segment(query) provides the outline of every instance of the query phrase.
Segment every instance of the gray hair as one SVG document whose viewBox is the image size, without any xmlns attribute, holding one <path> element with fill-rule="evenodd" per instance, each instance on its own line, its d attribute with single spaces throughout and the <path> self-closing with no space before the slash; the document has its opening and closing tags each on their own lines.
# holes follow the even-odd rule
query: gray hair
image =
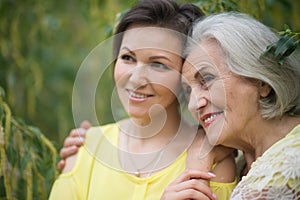
<svg viewBox="0 0 300 200">
<path fill-rule="evenodd" d="M 263 117 L 269 119 L 281 116 L 287 114 L 300 113 L 300 66 L 298 58 L 295 52 L 286 58 L 281 66 L 273 57 L 260 57 L 266 51 L 266 47 L 279 39 L 279 36 L 272 32 L 269 28 L 246 14 L 229 12 L 231 13 L 226 13 L 209 16 L 195 23 L 193 29 L 192 38 L 194 42 L 198 43 L 212 39 L 216 41 L 220 46 L 225 56 L 226 64 L 230 71 L 240 76 L 247 78 L 261 81 L 268 84 L 272 89 L 271 93 L 266 97 L 260 99 L 260 110 Z M 193 47 L 193 42 L 189 42 L 187 46 L 187 54 Z"/>
</svg>

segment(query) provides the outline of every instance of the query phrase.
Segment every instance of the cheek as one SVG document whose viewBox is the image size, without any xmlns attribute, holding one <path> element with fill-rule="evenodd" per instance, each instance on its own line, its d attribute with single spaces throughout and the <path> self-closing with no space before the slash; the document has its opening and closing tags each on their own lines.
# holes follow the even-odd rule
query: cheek
<svg viewBox="0 0 300 200">
<path fill-rule="evenodd" d="M 246 129 L 247 125 L 260 114 L 258 106 L 258 100 L 259 96 L 256 87 L 250 84 L 244 84 L 239 82 L 235 84 L 233 88 L 227 94 L 226 112 L 225 113 L 227 130 L 233 134 L 238 134 Z"/>
<path fill-rule="evenodd" d="M 120 71 L 119 67 L 120 69 L 119 65 L 120 65 L 118 61 L 115 63 L 114 70 L 114 79 L 117 83 L 117 80 L 120 78 L 120 74 L 121 76 L 119 69 Z"/>
<path fill-rule="evenodd" d="M 241 112 L 245 114 L 245 113 L 249 112 L 249 114 L 258 110 L 258 103 L 259 97 L 257 89 L 257 87 L 250 84 L 246 84 L 242 82 L 238 82 L 234 84 L 231 84 L 235 87 L 230 88 L 226 98 L 229 103 L 227 104 L 230 106 L 231 110 L 235 110 L 237 112 Z"/>
<path fill-rule="evenodd" d="M 114 79 L 117 85 L 119 85 L 122 80 L 124 80 L 126 75 L 129 70 L 123 65 L 122 64 L 120 61 L 117 61 L 114 67 Z"/>
<path fill-rule="evenodd" d="M 209 97 L 208 97 L 213 105 L 217 107 L 218 108 L 222 109 L 226 108 L 226 103 L 228 98 L 226 94 L 226 89 L 223 83 L 219 83 L 219 84 L 214 85 L 208 93 Z"/>
</svg>

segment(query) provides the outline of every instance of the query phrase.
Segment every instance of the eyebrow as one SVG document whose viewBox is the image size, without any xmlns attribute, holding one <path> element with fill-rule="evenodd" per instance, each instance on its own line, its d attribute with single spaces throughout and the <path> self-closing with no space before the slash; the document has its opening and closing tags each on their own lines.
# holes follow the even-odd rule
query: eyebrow
<svg viewBox="0 0 300 200">
<path fill-rule="evenodd" d="M 131 54 L 135 56 L 136 55 L 133 51 L 128 48 L 128 47 L 125 46 L 121 48 L 121 50 L 125 50 L 129 52 Z"/>
<path fill-rule="evenodd" d="M 167 61 L 172 62 L 170 59 L 164 56 L 152 56 L 148 59 L 150 60 L 161 59 L 169 60 Z M 128 48 L 128 47 L 125 46 L 121 48 L 121 50 L 125 50 L 129 52 L 131 54 L 135 56 L 137 55 L 133 52 L 133 51 Z"/>
<path fill-rule="evenodd" d="M 161 59 L 169 60 L 167 61 L 172 62 L 170 59 L 164 56 L 152 56 L 148 59 L 150 60 Z"/>
</svg>

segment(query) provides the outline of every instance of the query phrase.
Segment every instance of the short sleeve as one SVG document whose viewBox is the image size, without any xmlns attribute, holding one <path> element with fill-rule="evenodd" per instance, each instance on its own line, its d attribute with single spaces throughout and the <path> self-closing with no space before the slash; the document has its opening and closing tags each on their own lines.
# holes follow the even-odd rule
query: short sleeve
<svg viewBox="0 0 300 200">
<path fill-rule="evenodd" d="M 77 189 L 76 184 L 73 178 L 71 177 L 59 177 L 55 182 L 52 188 L 50 195 L 49 200 L 56 200 L 60 199 L 69 200 L 81 200 L 79 192 Z"/>
<path fill-rule="evenodd" d="M 210 183 L 210 188 L 211 188 L 213 193 L 218 197 L 218 200 L 229 200 L 232 192 L 236 186 L 237 184 L 237 178 L 234 182 L 228 183 L 213 182 L 212 180 Z"/>
<path fill-rule="evenodd" d="M 67 200 L 80 200 L 85 199 L 88 193 L 88 189 L 90 174 L 92 170 L 94 161 L 94 151 L 96 151 L 97 143 L 99 141 L 102 134 L 100 129 L 91 127 L 86 134 L 85 146 L 80 147 L 77 158 L 76 163 L 74 167 L 70 172 L 61 174 L 54 183 L 52 187 L 50 195 L 49 200 L 56 200 L 60 199 Z"/>
</svg>

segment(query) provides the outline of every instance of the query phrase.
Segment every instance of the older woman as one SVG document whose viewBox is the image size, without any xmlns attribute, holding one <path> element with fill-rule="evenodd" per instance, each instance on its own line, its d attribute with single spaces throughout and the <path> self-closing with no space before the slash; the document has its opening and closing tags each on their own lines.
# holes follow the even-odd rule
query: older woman
<svg viewBox="0 0 300 200">
<path fill-rule="evenodd" d="M 284 62 L 280 63 L 270 54 L 264 54 L 267 46 L 277 41 L 279 37 L 261 23 L 244 14 L 232 13 L 227 13 L 210 16 L 200 21 L 193 27 L 193 41 L 189 43 L 187 50 L 188 56 L 183 68 L 184 84 L 189 87 L 191 92 L 189 108 L 193 115 L 205 129 L 207 138 L 212 144 L 220 144 L 239 149 L 244 152 L 249 172 L 242 179 L 232 194 L 232 199 L 300 199 L 300 118 L 296 116 L 300 111 L 300 67 L 298 58 L 295 53 L 285 58 Z"/>
</svg>

